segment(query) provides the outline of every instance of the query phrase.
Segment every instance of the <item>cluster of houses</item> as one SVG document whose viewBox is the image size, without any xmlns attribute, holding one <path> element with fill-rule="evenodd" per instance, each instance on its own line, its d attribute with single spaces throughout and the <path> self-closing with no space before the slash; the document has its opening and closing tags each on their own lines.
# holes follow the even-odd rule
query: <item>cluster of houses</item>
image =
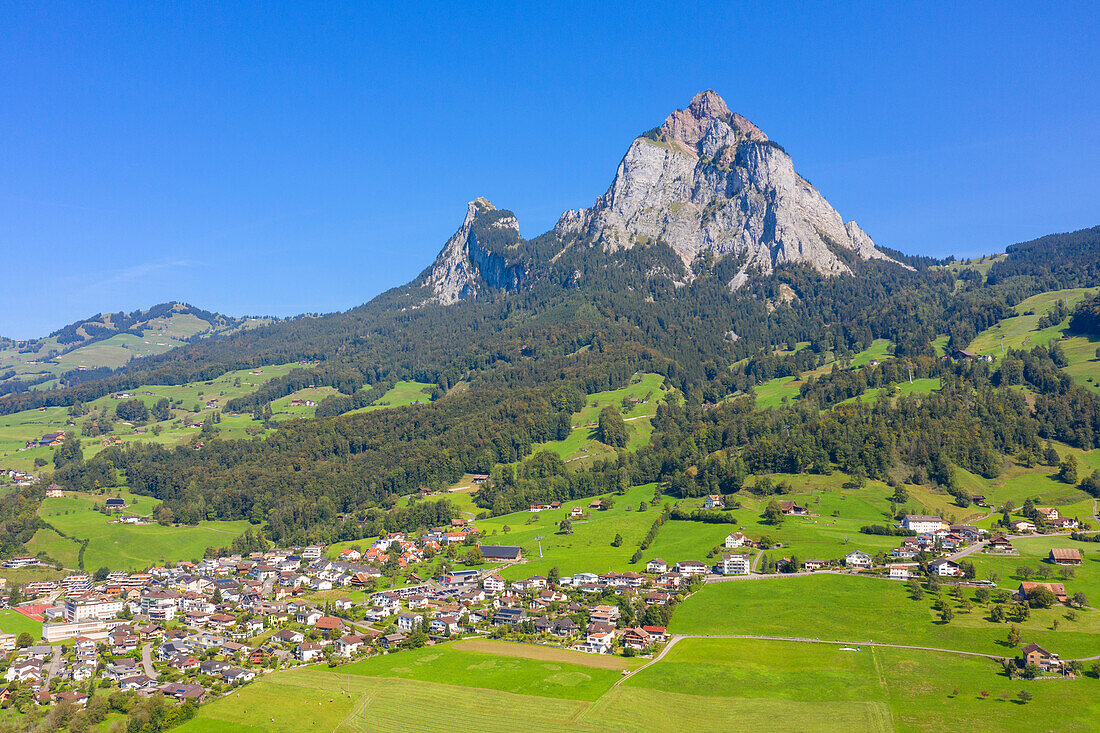
<svg viewBox="0 0 1100 733">
<path fill-rule="evenodd" d="M 66 430 L 47 433 L 37 439 L 27 440 L 23 449 L 30 449 L 38 447 L 55 447 L 60 446 L 64 442 L 66 435 Z"/>
<path fill-rule="evenodd" d="M 66 699 L 81 705 L 80 689 L 89 679 L 144 695 L 162 693 L 178 700 L 198 700 L 248 682 L 273 666 L 347 658 L 442 640 L 462 634 L 530 634 L 550 643 L 594 653 L 608 653 L 620 648 L 644 651 L 667 639 L 663 625 L 623 622 L 615 596 L 627 596 L 640 608 L 671 606 L 686 590 L 692 576 L 709 572 L 703 563 L 650 561 L 646 573 L 577 573 L 553 583 L 540 576 L 507 582 L 494 570 L 456 570 L 404 587 L 362 595 L 358 601 L 325 593 L 316 601 L 318 591 L 365 585 L 365 579 L 381 575 L 377 567 L 359 560 L 377 562 L 392 552 L 404 560 L 423 548 L 397 533 L 379 539 L 361 559 L 344 549 L 337 558 L 327 558 L 323 545 L 222 557 L 151 568 L 142 573 L 113 572 L 100 582 L 83 573 L 21 585 L 29 600 L 22 611 L 43 617 L 42 645 L 17 649 L 16 635 L 0 635 L 0 651 L 12 654 L 0 700 L 21 688 L 31 689 L 44 705 Z M 522 559 L 521 548 L 481 545 L 484 556 L 504 560 Z M 14 566 L 38 560 L 13 557 Z"/>
<path fill-rule="evenodd" d="M 19 470 L 11 469 L 0 470 L 0 475 L 6 478 L 18 486 L 27 486 L 32 484 L 37 479 L 33 475 Z M 35 447 L 33 446 L 28 444 L 28 447 Z"/>
</svg>

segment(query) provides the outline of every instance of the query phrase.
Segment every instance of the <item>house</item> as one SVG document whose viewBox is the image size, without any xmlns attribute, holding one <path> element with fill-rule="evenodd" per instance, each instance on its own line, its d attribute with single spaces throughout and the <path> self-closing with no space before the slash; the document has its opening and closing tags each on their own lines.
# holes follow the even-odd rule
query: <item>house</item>
<svg viewBox="0 0 1100 733">
<path fill-rule="evenodd" d="M 114 508 L 122 508 L 126 506 L 125 499 L 121 498 L 107 498 L 105 502 L 105 506 L 109 509 Z"/>
<path fill-rule="evenodd" d="M 646 571 L 652 573 L 664 573 L 668 571 L 668 565 L 666 561 L 661 558 L 654 558 L 647 563 L 646 567 Z"/>
<path fill-rule="evenodd" d="M 600 510 L 602 511 L 604 507 L 601 499 L 594 499 L 588 506 L 588 508 L 593 509 Z"/>
<path fill-rule="evenodd" d="M 857 568 L 869 568 L 872 564 L 872 558 L 868 553 L 856 550 L 846 553 L 844 560 L 846 566 Z"/>
<path fill-rule="evenodd" d="M 483 580 L 483 587 L 487 592 L 494 593 L 504 592 L 506 585 L 505 581 L 495 574 L 488 574 Z"/>
<path fill-rule="evenodd" d="M 738 548 L 744 546 L 747 540 L 746 536 L 740 532 L 732 532 L 726 536 L 724 543 L 724 547 L 728 549 Z"/>
<path fill-rule="evenodd" d="M 1059 519 L 1053 520 L 1048 523 L 1051 527 L 1062 529 L 1076 529 L 1079 527 L 1079 523 L 1076 518 L 1066 517 L 1060 517 Z"/>
<path fill-rule="evenodd" d="M 583 508 L 579 505 L 571 508 L 569 516 L 572 519 L 580 518 L 583 514 Z"/>
<path fill-rule="evenodd" d="M 824 567 L 829 563 L 823 559 L 807 559 L 803 564 L 805 570 L 810 571 L 815 571 Z"/>
<path fill-rule="evenodd" d="M 1052 563 L 1060 565 L 1081 565 L 1082 561 L 1082 556 L 1080 551 L 1075 548 L 1051 548 L 1048 559 Z"/>
<path fill-rule="evenodd" d="M 63 498 L 64 495 L 61 487 L 55 483 L 51 483 L 46 489 L 45 496 L 48 498 Z"/>
<path fill-rule="evenodd" d="M 168 683 L 157 688 L 167 696 L 173 698 L 178 701 L 193 700 L 201 703 L 205 696 L 206 690 L 201 685 L 180 683 Z"/>
<path fill-rule="evenodd" d="M 807 508 L 796 503 L 790 500 L 781 500 L 778 502 L 781 511 L 784 515 L 793 516 L 801 516 L 807 514 Z"/>
<path fill-rule="evenodd" d="M 929 563 L 929 572 L 941 576 L 951 577 L 960 576 L 963 574 L 959 564 L 947 559 L 939 559 Z"/>
<path fill-rule="evenodd" d="M 396 648 L 405 640 L 406 636 L 400 633 L 394 633 L 392 634 L 384 635 L 379 638 L 379 643 L 383 648 L 388 650 Z"/>
<path fill-rule="evenodd" d="M 278 642 L 290 644 L 298 644 L 304 641 L 305 635 L 301 632 L 295 630 L 285 629 L 272 635 L 272 639 Z"/>
<path fill-rule="evenodd" d="M 1047 672 L 1061 670 L 1062 663 L 1057 654 L 1053 654 L 1044 648 L 1034 643 L 1030 643 L 1021 650 L 1021 657 L 1024 666 L 1031 664 L 1038 666 L 1042 670 Z"/>
<path fill-rule="evenodd" d="M 704 563 L 696 561 L 682 561 L 677 563 L 674 567 L 675 571 L 683 575 L 703 575 L 707 573 L 707 567 Z"/>
<path fill-rule="evenodd" d="M 431 622 L 429 628 L 432 633 L 439 635 L 454 634 L 459 632 L 459 618 L 454 615 L 448 614 L 436 617 Z"/>
<path fill-rule="evenodd" d="M 342 620 L 336 617 L 328 616 L 321 616 L 314 625 L 316 629 L 322 632 L 330 632 L 340 629 L 343 625 Z"/>
<path fill-rule="evenodd" d="M 704 509 L 719 509 L 723 508 L 723 501 L 721 495 L 707 495 L 704 500 Z"/>
<path fill-rule="evenodd" d="M 350 657 L 361 651 L 364 643 L 364 639 L 356 635 L 346 635 L 337 639 L 334 643 L 334 648 L 337 654 L 344 657 Z"/>
<path fill-rule="evenodd" d="M 751 558 L 749 554 L 734 554 L 724 553 L 716 566 L 716 570 L 719 574 L 726 575 L 749 575 L 751 571 Z"/>
<path fill-rule="evenodd" d="M 584 641 L 576 647 L 578 650 L 592 653 L 606 653 L 610 651 L 612 647 L 614 639 L 614 631 L 589 631 Z"/>
<path fill-rule="evenodd" d="M 398 615 L 396 625 L 401 631 L 408 632 L 412 632 L 416 630 L 423 624 L 424 616 L 417 613 L 407 612 L 403 612 Z"/>
<path fill-rule="evenodd" d="M 294 653 L 298 659 L 308 662 L 320 657 L 323 653 L 323 647 L 320 643 L 314 642 L 305 642 L 298 645 Z"/>
<path fill-rule="evenodd" d="M 889 565 L 889 579 L 907 581 L 910 576 L 910 571 L 909 567 L 900 565 Z"/>
<path fill-rule="evenodd" d="M 1060 513 L 1055 507 L 1035 507 L 1035 512 L 1044 519 L 1048 521 L 1054 521 L 1060 519 Z"/>
<path fill-rule="evenodd" d="M 483 556 L 486 560 L 511 560 L 513 561 L 522 559 L 522 548 L 514 546 L 479 545 Z"/>
<path fill-rule="evenodd" d="M 979 494 L 972 494 L 971 499 L 972 503 L 977 506 L 984 507 L 988 506 L 985 495 Z"/>
<path fill-rule="evenodd" d="M 651 645 L 654 640 L 646 631 L 641 628 L 627 628 L 621 636 L 621 641 L 624 647 L 637 650 L 642 650 Z"/>
<path fill-rule="evenodd" d="M 1032 533 L 1036 531 L 1036 526 L 1033 522 L 1026 520 L 1017 520 L 1011 524 L 1012 529 L 1017 532 L 1026 533 Z"/>
<path fill-rule="evenodd" d="M 348 547 L 340 552 L 340 559 L 354 562 L 359 560 L 362 558 L 362 554 L 358 549 Z"/>
<path fill-rule="evenodd" d="M 906 529 L 915 532 L 917 535 L 935 533 L 944 527 L 944 523 L 941 517 L 933 515 L 906 515 L 902 521 L 902 526 Z"/>
<path fill-rule="evenodd" d="M 1009 553 L 1015 552 L 1015 550 L 1008 539 L 1001 535 L 997 535 L 989 541 L 985 549 L 990 552 Z"/>
<path fill-rule="evenodd" d="M 505 625 L 514 626 L 522 621 L 526 618 L 526 613 L 524 609 L 512 607 L 501 607 L 494 615 L 492 619 L 493 625 Z"/>
<path fill-rule="evenodd" d="M 1020 584 L 1017 594 L 1021 600 L 1027 600 L 1029 592 L 1041 587 L 1051 591 L 1059 602 L 1064 603 L 1068 602 L 1068 596 L 1062 583 L 1044 582 L 1025 582 Z"/>
</svg>

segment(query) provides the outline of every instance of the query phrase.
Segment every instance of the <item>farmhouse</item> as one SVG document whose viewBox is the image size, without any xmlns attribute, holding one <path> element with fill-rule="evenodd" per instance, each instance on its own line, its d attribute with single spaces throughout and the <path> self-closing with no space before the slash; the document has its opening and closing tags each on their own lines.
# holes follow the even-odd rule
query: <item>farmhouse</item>
<svg viewBox="0 0 1100 733">
<path fill-rule="evenodd" d="M 732 532 L 725 537 L 724 545 L 727 549 L 731 549 L 741 547 L 746 543 L 747 538 L 740 532 Z"/>
<path fill-rule="evenodd" d="M 1042 670 L 1047 672 L 1061 669 L 1062 663 L 1057 654 L 1053 654 L 1044 648 L 1034 643 L 1030 643 L 1021 650 L 1021 657 L 1024 665 L 1033 664 L 1037 666 Z"/>
<path fill-rule="evenodd" d="M 943 528 L 944 524 L 943 520 L 939 516 L 929 515 L 906 515 L 903 519 L 902 524 L 904 528 L 919 534 L 927 534 L 936 532 Z"/>
<path fill-rule="evenodd" d="M 109 509 L 114 508 L 122 508 L 126 506 L 126 500 L 120 497 L 113 497 L 111 498 L 107 498 L 105 502 L 105 506 Z"/>
<path fill-rule="evenodd" d="M 1012 523 L 1012 529 L 1017 532 L 1023 532 L 1032 533 L 1036 531 L 1036 526 L 1033 522 L 1026 520 L 1019 520 Z"/>
<path fill-rule="evenodd" d="M 821 559 L 807 559 L 803 564 L 806 571 L 815 571 L 824 567 L 828 564 L 828 561 Z"/>
<path fill-rule="evenodd" d="M 989 552 L 1010 553 L 1014 553 L 1015 551 L 1009 540 L 1002 535 L 998 535 L 990 540 L 986 548 Z"/>
<path fill-rule="evenodd" d="M 1048 558 L 1050 562 L 1060 565 L 1081 565 L 1082 561 L 1082 556 L 1079 550 L 1075 548 L 1051 548 Z"/>
<path fill-rule="evenodd" d="M 704 500 L 704 509 L 719 509 L 723 507 L 723 501 L 721 495 L 707 495 Z"/>
<path fill-rule="evenodd" d="M 44 495 L 48 498 L 63 498 L 64 495 L 61 487 L 55 483 L 48 486 Z"/>
<path fill-rule="evenodd" d="M 1060 512 L 1055 507 L 1035 507 L 1035 512 L 1046 520 L 1049 521 L 1054 521 L 1060 519 Z"/>
<path fill-rule="evenodd" d="M 940 576 L 954 577 L 962 574 L 960 567 L 957 563 L 947 559 L 939 559 L 929 563 L 929 571 Z"/>
<path fill-rule="evenodd" d="M 807 508 L 796 503 L 790 500 L 779 500 L 779 506 L 781 511 L 784 515 L 793 516 L 799 516 L 807 514 Z"/>
<path fill-rule="evenodd" d="M 1021 583 L 1017 593 L 1021 600 L 1027 600 L 1029 592 L 1040 587 L 1045 588 L 1053 593 L 1059 602 L 1064 603 L 1068 602 L 1068 596 L 1062 583 L 1044 582 L 1027 582 L 1025 581 Z"/>
</svg>

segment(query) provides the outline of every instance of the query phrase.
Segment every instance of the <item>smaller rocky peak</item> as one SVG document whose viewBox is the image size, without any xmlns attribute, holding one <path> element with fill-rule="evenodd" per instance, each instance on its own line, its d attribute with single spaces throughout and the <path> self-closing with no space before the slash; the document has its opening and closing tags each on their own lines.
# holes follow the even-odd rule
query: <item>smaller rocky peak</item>
<svg viewBox="0 0 1100 733">
<path fill-rule="evenodd" d="M 497 210 L 495 206 L 484 197 L 478 197 L 468 203 L 467 213 L 462 227 L 469 227 L 477 217 L 485 213 Z"/>
</svg>

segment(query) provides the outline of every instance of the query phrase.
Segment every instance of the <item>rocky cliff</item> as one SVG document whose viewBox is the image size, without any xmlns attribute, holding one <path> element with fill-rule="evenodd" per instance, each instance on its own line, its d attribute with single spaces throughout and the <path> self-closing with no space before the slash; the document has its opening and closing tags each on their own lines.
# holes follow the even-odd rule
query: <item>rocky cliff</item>
<svg viewBox="0 0 1100 733">
<path fill-rule="evenodd" d="M 521 285 L 526 275 L 523 265 L 509 261 L 508 250 L 514 249 L 520 238 L 517 219 L 510 212 L 498 210 L 487 200 L 480 197 L 469 203 L 467 213 L 462 225 L 450 238 L 427 273 L 424 285 L 433 292 L 429 298 L 446 305 L 475 296 L 484 287 L 514 290 Z"/>
<path fill-rule="evenodd" d="M 674 111 L 659 128 L 635 139 L 619 166 L 610 189 L 589 209 L 565 212 L 556 227 L 557 234 L 566 240 L 580 238 L 611 249 L 630 247 L 641 241 L 663 241 L 673 248 L 689 269 L 698 256 L 709 251 L 719 257 L 732 254 L 742 257 L 745 265 L 729 285 L 736 288 L 754 272 L 769 274 L 782 263 L 804 263 L 827 275 L 852 272 L 846 258 L 890 260 L 854 222 L 845 222 L 820 193 L 795 171 L 790 156 L 752 123 L 729 110 L 723 99 L 710 89 L 695 96 L 687 109 Z"/>
<path fill-rule="evenodd" d="M 588 209 L 565 211 L 552 232 L 563 247 L 594 246 L 613 252 L 643 243 L 664 242 L 684 263 L 689 280 L 698 256 L 737 256 L 742 266 L 728 284 L 734 290 L 755 274 L 770 274 L 782 263 L 803 263 L 826 275 L 848 274 L 856 261 L 876 259 L 893 262 L 854 221 L 846 222 L 810 183 L 797 173 L 787 152 L 747 119 L 730 111 L 721 97 L 710 89 L 695 96 L 687 108 L 671 113 L 661 126 L 635 139 L 619 165 L 611 187 Z M 553 261 L 519 263 L 521 242 L 515 217 L 480 198 L 470 203 L 464 225 L 450 238 L 423 282 L 432 291 L 428 298 L 446 305 L 476 295 L 482 287 L 517 289 L 533 270 L 552 266 Z"/>
</svg>

